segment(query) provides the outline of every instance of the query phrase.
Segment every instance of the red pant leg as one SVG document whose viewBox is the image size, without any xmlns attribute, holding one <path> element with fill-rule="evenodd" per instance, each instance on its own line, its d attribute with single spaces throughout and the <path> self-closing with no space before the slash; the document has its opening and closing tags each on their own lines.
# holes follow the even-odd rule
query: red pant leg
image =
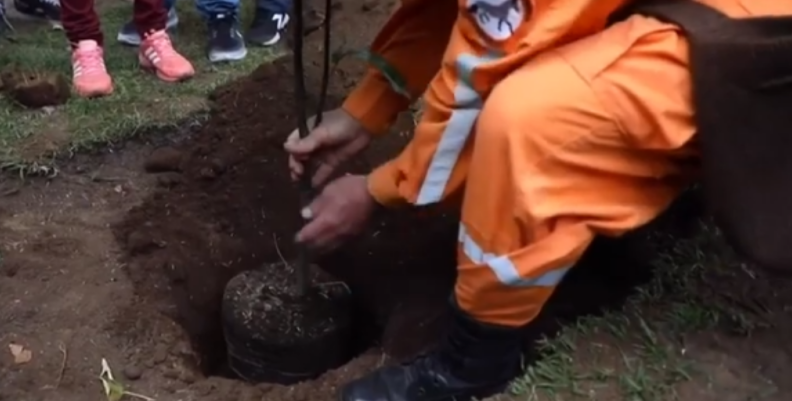
<svg viewBox="0 0 792 401">
<path fill-rule="evenodd" d="M 166 27 L 168 10 L 165 9 L 165 5 L 163 0 L 134 0 L 134 21 L 139 32 L 142 38 L 147 33 L 154 31 L 164 30 Z"/>
<path fill-rule="evenodd" d="M 101 46 L 103 43 L 103 36 L 101 31 L 99 19 L 95 11 L 94 4 L 94 0 L 61 0 L 61 20 L 68 39 L 74 47 L 79 42 L 85 40 L 94 40 Z"/>
</svg>

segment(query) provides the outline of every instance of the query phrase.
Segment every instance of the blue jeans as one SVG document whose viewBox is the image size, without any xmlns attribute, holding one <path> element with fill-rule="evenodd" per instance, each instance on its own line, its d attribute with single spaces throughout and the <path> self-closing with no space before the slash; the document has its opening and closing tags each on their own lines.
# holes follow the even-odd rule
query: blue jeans
<svg viewBox="0 0 792 401">
<path fill-rule="evenodd" d="M 256 8 L 269 11 L 275 13 L 290 13 L 292 8 L 292 0 L 256 0 Z"/>
<path fill-rule="evenodd" d="M 236 14 L 239 10 L 239 0 L 195 0 L 195 5 L 197 10 L 202 17 L 207 18 L 212 15 L 219 14 Z M 290 13 L 292 5 L 292 0 L 256 0 L 256 9 L 261 9 L 277 13 Z M 174 7 L 176 0 L 165 0 L 165 7 L 169 10 Z"/>
</svg>

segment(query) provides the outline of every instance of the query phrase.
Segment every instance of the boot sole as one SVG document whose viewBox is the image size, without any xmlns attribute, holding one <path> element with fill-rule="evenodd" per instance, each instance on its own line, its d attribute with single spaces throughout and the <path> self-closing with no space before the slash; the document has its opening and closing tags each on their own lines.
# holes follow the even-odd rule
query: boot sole
<svg viewBox="0 0 792 401">
<path fill-rule="evenodd" d="M 157 78 L 164 82 L 171 83 L 177 83 L 187 81 L 194 77 L 194 71 L 192 75 L 181 77 L 172 77 L 166 76 L 160 73 L 156 68 L 152 66 L 148 66 L 141 64 L 140 66 L 142 70 L 146 71 L 153 74 L 157 76 Z"/>
<path fill-rule="evenodd" d="M 248 52 L 247 48 L 243 48 L 238 50 L 230 51 L 226 51 L 214 53 L 209 53 L 208 58 L 210 62 L 214 63 L 219 62 L 234 61 L 238 61 L 243 59 L 247 56 Z"/>
</svg>

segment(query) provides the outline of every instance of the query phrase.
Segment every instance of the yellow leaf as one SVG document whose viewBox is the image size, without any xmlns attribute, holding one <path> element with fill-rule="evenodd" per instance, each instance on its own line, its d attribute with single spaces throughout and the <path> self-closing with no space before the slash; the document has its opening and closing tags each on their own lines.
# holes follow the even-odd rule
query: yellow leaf
<svg viewBox="0 0 792 401">
<path fill-rule="evenodd" d="M 110 401 L 120 401 L 126 393 L 124 388 L 122 384 L 112 380 L 104 379 L 107 382 L 109 389 L 107 392 L 107 399 Z"/>
<path fill-rule="evenodd" d="M 24 348 L 24 346 L 18 344 L 12 343 L 8 345 L 11 353 L 14 358 L 14 364 L 22 364 L 30 362 L 32 359 L 32 352 L 28 349 Z"/>
<path fill-rule="evenodd" d="M 126 390 L 123 384 L 115 380 L 106 359 L 102 358 L 101 362 L 102 366 L 102 370 L 99 377 L 102 382 L 106 395 L 108 401 L 119 401 L 125 396 L 140 399 L 146 401 L 155 401 L 153 398 L 145 396 L 141 394 L 134 393 Z"/>
</svg>

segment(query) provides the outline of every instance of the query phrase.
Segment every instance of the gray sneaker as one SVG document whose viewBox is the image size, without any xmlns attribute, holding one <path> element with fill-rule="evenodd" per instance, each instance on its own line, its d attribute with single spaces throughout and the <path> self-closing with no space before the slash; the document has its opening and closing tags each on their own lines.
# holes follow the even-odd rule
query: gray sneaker
<svg viewBox="0 0 792 401">
<path fill-rule="evenodd" d="M 122 44 L 135 47 L 139 46 L 142 40 L 133 21 L 125 23 L 119 31 L 116 40 Z M 175 7 L 168 11 L 168 17 L 166 27 L 169 31 L 171 31 L 176 28 L 179 22 L 179 19 Z"/>
<path fill-rule="evenodd" d="M 32 19 L 45 20 L 55 29 L 62 29 L 61 18 L 61 6 L 59 0 L 13 0 L 14 7 L 21 15 Z"/>
<path fill-rule="evenodd" d="M 4 35 L 8 31 L 14 31 L 13 27 L 7 17 L 6 11 L 4 3 L 4 0 L 0 0 L 0 36 Z"/>
</svg>

